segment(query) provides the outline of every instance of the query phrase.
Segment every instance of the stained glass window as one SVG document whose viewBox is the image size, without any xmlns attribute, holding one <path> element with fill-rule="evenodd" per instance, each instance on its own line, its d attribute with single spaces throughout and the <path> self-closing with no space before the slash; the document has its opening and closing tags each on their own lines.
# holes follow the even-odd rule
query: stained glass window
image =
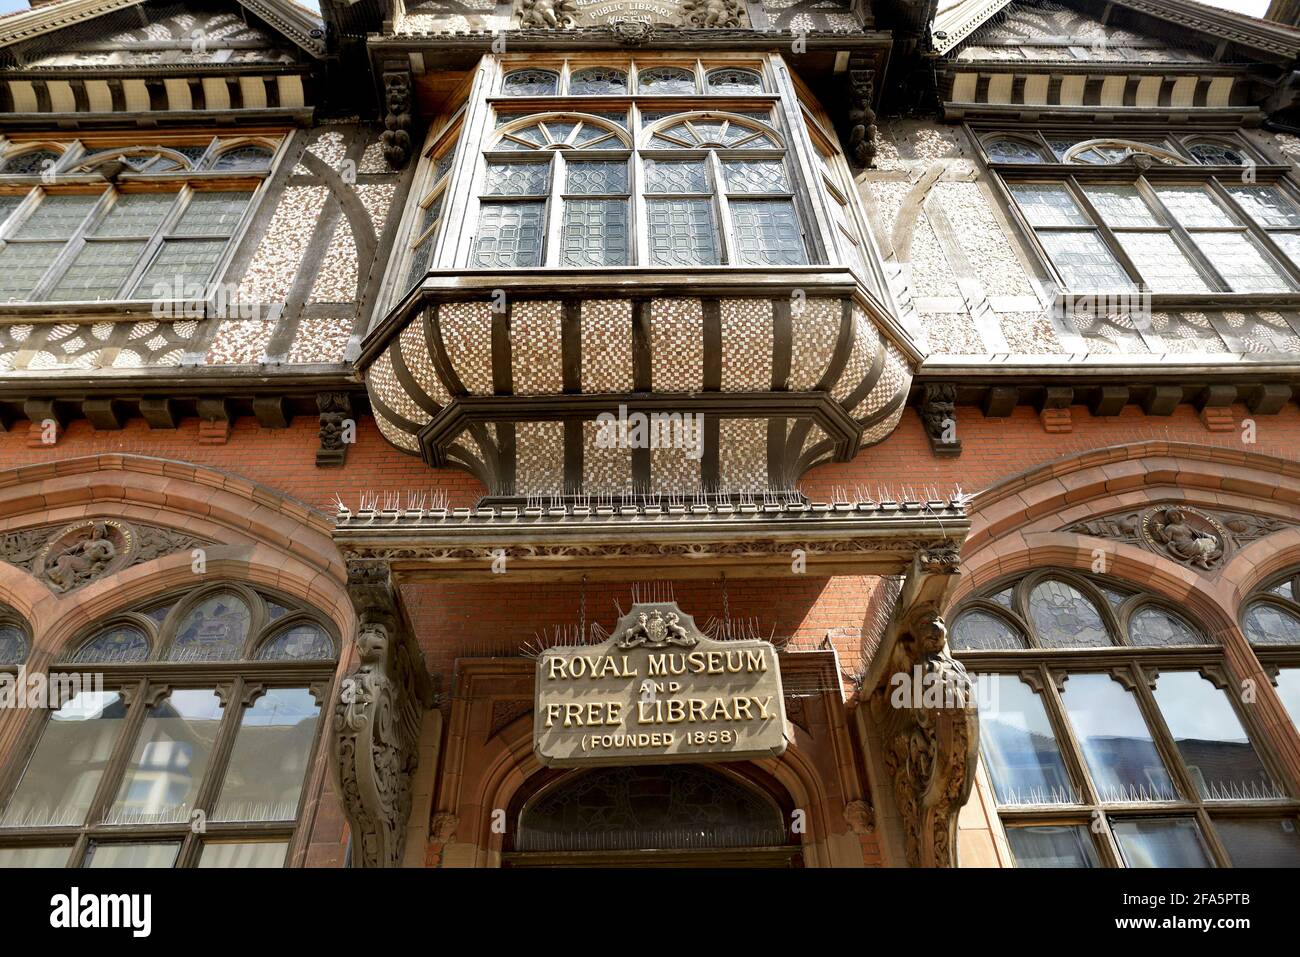
<svg viewBox="0 0 1300 957">
<path fill-rule="evenodd" d="M 335 650 L 332 642 L 320 627 L 310 624 L 300 624 L 286 629 L 264 642 L 255 656 L 260 660 L 321 660 L 335 658 Z M 276 615 L 272 614 L 270 619 L 275 620 Z"/>
<path fill-rule="evenodd" d="M 250 628 L 251 612 L 247 604 L 234 593 L 224 592 L 207 599 L 191 611 L 181 624 L 168 651 L 168 659 L 175 661 L 230 660 L 240 658 Z"/>
<path fill-rule="evenodd" d="M 706 80 L 709 93 L 726 95 L 735 94 L 759 94 L 763 92 L 762 78 L 756 71 L 741 69 L 719 69 L 710 71 L 707 75 Z"/>
<path fill-rule="evenodd" d="M 1244 617 L 1244 629 L 1251 644 L 1269 645 L 1276 644 L 1300 644 L 1300 617 L 1277 605 L 1266 602 L 1260 602 L 1251 606 Z"/>
<path fill-rule="evenodd" d="M 562 264 L 568 266 L 605 266 L 628 265 L 628 232 L 627 203 L 623 200 L 566 200 L 562 236 Z"/>
<path fill-rule="evenodd" d="M 271 151 L 263 147 L 255 146 L 243 146 L 228 150 L 218 155 L 212 163 L 212 169 L 220 171 L 240 171 L 264 169 L 269 168 L 272 156 Z"/>
<path fill-rule="evenodd" d="M 1181 646 L 1211 643 L 1208 639 L 1193 629 L 1178 616 L 1161 608 L 1148 606 L 1135 611 L 1129 619 L 1128 635 L 1130 644 L 1136 646 Z"/>
<path fill-rule="evenodd" d="M 719 260 L 713 231 L 712 206 L 710 200 L 647 200 L 647 210 L 651 261 L 657 265 L 693 266 L 698 265 L 716 265 Z"/>
<path fill-rule="evenodd" d="M 604 67 L 575 70 L 571 75 L 569 85 L 570 95 L 588 95 L 621 94 L 627 92 L 628 80 L 626 72 L 617 69 Z"/>
<path fill-rule="evenodd" d="M 1036 586 L 1030 594 L 1029 603 L 1030 617 L 1040 644 L 1046 647 L 1098 647 L 1112 644 L 1100 614 L 1094 604 L 1072 585 L 1058 580 L 1048 580 Z"/>
<path fill-rule="evenodd" d="M 15 175 L 40 175 L 55 167 L 62 154 L 52 150 L 36 149 L 15 154 L 6 159 L 0 169 L 0 173 Z"/>
<path fill-rule="evenodd" d="M 27 641 L 23 631 L 16 624 L 0 621 L 0 665 L 9 665 L 20 664 L 26 660 L 28 649 Z"/>
<path fill-rule="evenodd" d="M 638 91 L 643 94 L 694 94 L 696 90 L 695 74 L 690 70 L 672 67 L 658 67 L 638 71 Z"/>
<path fill-rule="evenodd" d="M 955 650 L 975 650 L 1020 649 L 1026 647 L 1026 643 L 1004 620 L 986 612 L 978 611 L 970 611 L 960 616 L 954 624 L 952 635 L 952 643 Z"/>
<path fill-rule="evenodd" d="M 148 638 L 140 628 L 130 625 L 114 625 L 100 632 L 81 645 L 69 660 L 76 663 L 97 663 L 101 664 L 144 661 L 149 657 L 150 647 Z"/>
<path fill-rule="evenodd" d="M 1244 155 L 1238 150 L 1226 145 L 1212 142 L 1192 144 L 1189 148 L 1189 152 L 1198 163 L 1209 165 L 1246 165 L 1247 161 Z"/>
<path fill-rule="evenodd" d="M 1008 163 L 1033 164 L 1044 162 L 1041 151 L 1020 140 L 1014 139 L 995 139 L 985 144 L 985 152 L 991 162 Z"/>
<path fill-rule="evenodd" d="M 737 257 L 740 262 L 750 264 L 783 265 L 795 265 L 807 263 L 807 257 L 800 224 L 791 200 L 742 200 L 732 199 L 730 206 L 736 240 Z"/>
<path fill-rule="evenodd" d="M 519 70 L 506 74 L 503 83 L 503 93 L 508 96 L 541 96 L 554 95 L 558 92 L 559 74 L 551 71 L 539 70 Z"/>
</svg>

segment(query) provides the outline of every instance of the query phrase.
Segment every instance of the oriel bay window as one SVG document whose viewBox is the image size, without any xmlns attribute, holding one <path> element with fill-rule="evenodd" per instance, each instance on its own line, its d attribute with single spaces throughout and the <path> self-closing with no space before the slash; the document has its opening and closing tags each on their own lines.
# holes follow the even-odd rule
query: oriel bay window
<svg viewBox="0 0 1300 957">
<path fill-rule="evenodd" d="M 1258 744 L 1263 739 L 1227 670 L 1222 650 L 1186 612 L 1120 581 L 1047 570 L 997 584 L 963 603 L 954 617 L 952 648 L 977 679 L 982 757 L 1016 866 L 1300 866 L 1300 801 L 1283 789 L 1271 755 Z"/>
<path fill-rule="evenodd" d="M 1173 137 L 1142 140 L 1092 139 L 1048 134 L 991 134 L 982 141 L 990 167 L 998 173 L 1015 208 L 1039 245 L 1064 291 L 1075 293 L 1148 291 L 1155 294 L 1288 293 L 1300 291 L 1300 203 L 1284 179 L 1285 167 L 1258 161 L 1241 144 Z"/>
<path fill-rule="evenodd" d="M 400 298 L 430 270 L 693 268 L 722 266 L 777 267 L 832 262 L 864 272 L 860 215 L 843 207 L 856 201 L 847 194 L 831 197 L 832 167 L 845 161 L 806 121 L 799 95 L 779 68 L 779 58 L 720 56 L 716 61 L 647 54 L 644 58 L 592 57 L 494 59 L 464 110 L 455 155 L 441 132 L 430 138 L 417 178 L 417 205 L 406 218 L 408 258 L 394 270 L 393 297 Z M 437 236 L 444 216 L 454 225 Z"/>
<path fill-rule="evenodd" d="M 197 593 L 164 597 L 114 616 L 77 641 L 50 671 L 103 676 L 102 689 L 87 680 L 69 700 L 51 703 L 51 712 L 31 731 L 26 762 L 17 762 L 0 807 L 0 866 L 283 866 L 296 828 L 307 770 L 320 733 L 320 716 L 337 656 L 335 640 L 323 619 L 285 599 L 232 583 L 211 586 Z"/>
</svg>

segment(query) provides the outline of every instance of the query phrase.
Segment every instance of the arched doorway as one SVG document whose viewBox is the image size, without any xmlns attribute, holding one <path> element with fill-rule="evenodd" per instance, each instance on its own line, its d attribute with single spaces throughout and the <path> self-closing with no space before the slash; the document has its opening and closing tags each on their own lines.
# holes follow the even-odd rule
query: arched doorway
<svg viewBox="0 0 1300 957">
<path fill-rule="evenodd" d="M 512 810 L 518 823 L 515 840 L 503 856 L 504 866 L 624 866 L 651 863 L 655 866 L 746 866 L 779 867 L 803 866 L 798 837 L 789 827 L 788 798 L 774 782 L 757 781 L 738 773 L 689 764 L 606 767 L 551 776 Z"/>
</svg>

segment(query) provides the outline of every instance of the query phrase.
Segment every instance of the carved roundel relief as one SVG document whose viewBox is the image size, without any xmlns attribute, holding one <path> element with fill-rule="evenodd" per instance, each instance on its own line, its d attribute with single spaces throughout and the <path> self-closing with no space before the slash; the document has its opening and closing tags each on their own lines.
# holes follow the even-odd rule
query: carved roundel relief
<svg viewBox="0 0 1300 957">
<path fill-rule="evenodd" d="M 1230 538 L 1225 527 L 1213 516 L 1196 508 L 1180 505 L 1151 507 L 1142 513 L 1139 530 L 1147 546 L 1181 563 L 1203 570 L 1208 570 L 1219 565 L 1229 548 Z"/>
<path fill-rule="evenodd" d="M 118 521 L 106 519 L 93 519 L 71 525 L 54 535 L 37 556 L 32 568 L 33 575 L 44 582 L 57 592 L 66 592 L 125 566 L 130 562 L 135 548 L 135 535 L 129 527 Z"/>
</svg>

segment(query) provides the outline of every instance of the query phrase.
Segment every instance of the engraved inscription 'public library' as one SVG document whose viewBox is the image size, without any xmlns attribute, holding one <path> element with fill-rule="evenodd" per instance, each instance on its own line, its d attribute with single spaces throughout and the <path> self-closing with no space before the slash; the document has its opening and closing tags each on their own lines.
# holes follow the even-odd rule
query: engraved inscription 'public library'
<svg viewBox="0 0 1300 957">
<path fill-rule="evenodd" d="M 535 750 L 541 763 L 553 766 L 601 764 L 739 760 L 778 756 L 784 751 L 787 741 L 779 663 L 774 646 L 761 640 L 715 641 L 701 634 L 692 620 L 673 603 L 639 603 L 620 620 L 611 638 L 602 645 L 558 647 L 545 650 L 537 660 L 534 730 Z"/>
</svg>

